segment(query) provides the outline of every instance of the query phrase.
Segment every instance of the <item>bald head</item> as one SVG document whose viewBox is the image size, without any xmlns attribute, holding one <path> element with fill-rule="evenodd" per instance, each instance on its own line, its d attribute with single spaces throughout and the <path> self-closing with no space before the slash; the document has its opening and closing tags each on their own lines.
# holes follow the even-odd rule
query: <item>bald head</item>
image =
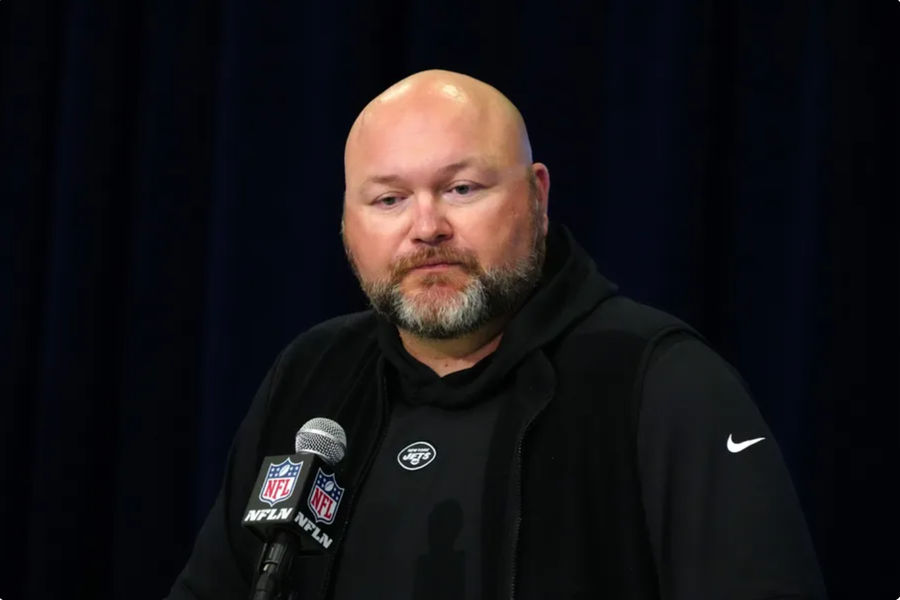
<svg viewBox="0 0 900 600">
<path fill-rule="evenodd" d="M 370 102 L 355 120 L 348 136 L 345 148 L 345 176 L 348 190 L 378 170 L 379 159 L 396 148 L 401 143 L 414 144 L 421 139 L 421 151 L 438 159 L 441 148 L 433 146 L 435 130 L 442 130 L 449 143 L 465 136 L 478 142 L 486 153 L 499 164 L 529 166 L 532 160 L 531 149 L 524 121 L 517 108 L 498 90 L 483 82 L 463 74 L 440 70 L 429 70 L 414 74 L 394 84 Z"/>
<path fill-rule="evenodd" d="M 497 334 L 494 328 L 534 287 L 540 274 L 548 225 L 547 208 L 549 173 L 544 164 L 531 162 L 531 151 L 522 117 L 509 100 L 493 87 L 467 76 L 445 71 L 426 71 L 408 77 L 387 89 L 365 107 L 351 128 L 345 150 L 345 188 L 342 232 L 347 255 L 363 288 L 376 310 L 414 337 L 433 339 L 455 339 L 490 330 L 490 336 Z"/>
</svg>

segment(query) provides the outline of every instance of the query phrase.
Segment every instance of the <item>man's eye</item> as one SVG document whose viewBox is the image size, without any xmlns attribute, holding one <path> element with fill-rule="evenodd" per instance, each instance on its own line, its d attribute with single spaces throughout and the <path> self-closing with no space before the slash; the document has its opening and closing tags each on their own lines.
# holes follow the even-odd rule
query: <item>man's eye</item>
<svg viewBox="0 0 900 600">
<path fill-rule="evenodd" d="M 459 195 L 466 195 L 470 194 L 473 190 L 473 186 L 470 184 L 459 184 L 452 187 L 451 191 Z"/>
<path fill-rule="evenodd" d="M 376 199 L 376 204 L 380 204 L 380 205 L 388 207 L 396 205 L 400 199 L 394 196 L 387 196 L 389 197 L 384 197 Z"/>
</svg>

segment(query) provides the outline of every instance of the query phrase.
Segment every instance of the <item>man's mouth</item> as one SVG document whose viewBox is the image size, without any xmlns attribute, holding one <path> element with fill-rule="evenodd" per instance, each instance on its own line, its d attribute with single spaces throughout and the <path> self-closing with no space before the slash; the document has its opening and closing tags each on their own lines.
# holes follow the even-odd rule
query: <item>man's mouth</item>
<svg viewBox="0 0 900 600">
<path fill-rule="evenodd" d="M 399 283 L 404 277 L 410 274 L 429 275 L 435 275 L 449 273 L 456 269 L 470 275 L 477 272 L 477 262 L 461 253 L 449 252 L 423 252 L 415 256 L 407 256 L 394 265 L 392 278 L 395 283 Z"/>
<path fill-rule="evenodd" d="M 429 260 L 414 266 L 412 270 L 427 271 L 433 271 L 442 270 L 456 266 L 460 266 L 459 263 L 443 260 Z"/>
</svg>

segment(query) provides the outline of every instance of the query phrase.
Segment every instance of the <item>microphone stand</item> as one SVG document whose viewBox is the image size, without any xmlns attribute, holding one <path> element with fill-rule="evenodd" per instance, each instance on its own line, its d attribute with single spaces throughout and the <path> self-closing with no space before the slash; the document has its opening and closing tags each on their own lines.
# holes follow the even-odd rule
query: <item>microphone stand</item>
<svg viewBox="0 0 900 600">
<path fill-rule="evenodd" d="M 251 592 L 250 600 L 288 600 L 293 597 L 294 586 L 292 576 L 294 559 L 299 555 L 299 544 L 295 536 L 286 531 L 278 531 L 267 545 L 260 557 L 260 562 L 257 569 L 258 576 Z"/>
</svg>

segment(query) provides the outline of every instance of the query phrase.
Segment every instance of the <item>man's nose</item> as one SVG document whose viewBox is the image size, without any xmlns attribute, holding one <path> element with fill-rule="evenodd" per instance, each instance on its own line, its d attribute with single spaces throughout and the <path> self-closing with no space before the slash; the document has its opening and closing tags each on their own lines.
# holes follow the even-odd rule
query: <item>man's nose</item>
<svg viewBox="0 0 900 600">
<path fill-rule="evenodd" d="M 411 232 L 413 241 L 428 244 L 439 244 L 450 239 L 452 235 L 452 227 L 445 214 L 445 208 L 439 198 L 429 194 L 424 194 L 417 197 L 415 203 L 416 207 L 415 218 Z"/>
</svg>

